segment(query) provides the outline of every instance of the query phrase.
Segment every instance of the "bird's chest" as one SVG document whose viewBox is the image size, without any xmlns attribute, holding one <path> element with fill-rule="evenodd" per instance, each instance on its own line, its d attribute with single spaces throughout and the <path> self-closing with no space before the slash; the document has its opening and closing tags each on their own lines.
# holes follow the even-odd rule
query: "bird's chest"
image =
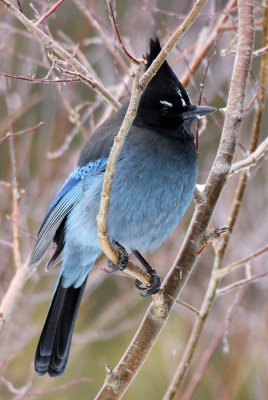
<svg viewBox="0 0 268 400">
<path fill-rule="evenodd" d="M 118 220 L 118 227 L 120 224 L 124 232 L 129 231 L 126 237 L 131 238 L 137 237 L 142 239 L 147 238 L 148 243 L 144 245 L 144 249 L 157 247 L 170 232 L 176 227 L 189 204 L 191 200 L 196 182 L 197 172 L 197 164 L 194 152 L 170 147 L 164 148 L 160 146 L 139 153 L 135 152 L 131 153 L 129 151 L 126 158 L 122 157 L 118 164 L 115 177 L 112 194 L 110 214 L 111 216 L 110 221 Z M 118 231 L 114 234 L 118 236 Z"/>
</svg>

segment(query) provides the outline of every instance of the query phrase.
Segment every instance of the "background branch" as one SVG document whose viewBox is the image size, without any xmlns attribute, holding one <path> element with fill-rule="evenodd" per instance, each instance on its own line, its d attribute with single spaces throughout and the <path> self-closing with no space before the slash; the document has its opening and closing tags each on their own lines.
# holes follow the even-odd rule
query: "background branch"
<svg viewBox="0 0 268 400">
<path fill-rule="evenodd" d="M 30 20 L 15 7 L 10 1 L 6 0 L 0 0 L 0 1 L 7 9 L 11 13 L 26 27 L 28 31 L 32 32 L 41 42 L 45 47 L 56 54 L 64 60 L 73 68 L 74 72 L 86 81 L 92 89 L 94 89 L 97 93 L 102 95 L 105 99 L 112 104 L 115 109 L 117 109 L 120 107 L 120 103 L 95 79 L 91 75 L 87 70 L 73 55 L 69 53 L 55 41 L 47 35 L 40 29 Z"/>
</svg>

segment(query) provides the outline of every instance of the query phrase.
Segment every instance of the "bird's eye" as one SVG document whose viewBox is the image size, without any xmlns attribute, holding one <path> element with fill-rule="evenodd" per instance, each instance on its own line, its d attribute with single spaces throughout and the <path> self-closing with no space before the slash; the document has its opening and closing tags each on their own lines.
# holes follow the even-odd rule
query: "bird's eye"
<svg viewBox="0 0 268 400">
<path fill-rule="evenodd" d="M 165 105 L 164 104 L 161 108 L 161 111 L 162 115 L 166 115 L 169 114 L 170 110 L 170 107 Z"/>
</svg>

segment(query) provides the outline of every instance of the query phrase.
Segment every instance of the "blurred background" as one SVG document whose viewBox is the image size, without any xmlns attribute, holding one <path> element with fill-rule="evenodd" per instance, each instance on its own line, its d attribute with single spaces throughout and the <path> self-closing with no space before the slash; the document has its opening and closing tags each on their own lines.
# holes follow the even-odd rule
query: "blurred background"
<svg viewBox="0 0 268 400">
<path fill-rule="evenodd" d="M 78 318 L 67 368 L 63 376 L 54 380 L 46 376 L 39 379 L 34 373 L 33 362 L 36 345 L 44 322 L 59 271 L 59 266 L 46 273 L 44 269 L 45 261 L 27 282 L 1 337 L 0 356 L 0 390 L 2 399 L 34 398 L 47 399 L 93 399 L 104 382 L 106 362 L 114 369 L 139 325 L 151 300 L 142 298 L 129 277 L 105 273 L 106 260 L 103 256 L 92 270 Z M 17 179 L 20 196 L 19 207 L 19 240 L 21 257 L 24 264 L 29 259 L 40 224 L 53 197 L 76 164 L 80 151 L 86 140 L 98 125 L 113 112 L 111 105 L 82 82 L 40 83 L 0 76 L 0 139 L 9 131 L 11 119 L 14 133 L 44 122 L 42 127 L 14 139 Z M 189 398 L 197 400 L 267 399 L 268 387 L 268 353 L 267 340 L 268 318 L 267 278 L 263 277 L 249 286 L 234 288 L 218 298 L 206 324 L 198 348 L 181 392 L 181 398 L 187 391 L 197 368 L 205 355 L 212 351 L 211 358 L 199 384 Z M 89 0 L 67 0 L 40 25 L 40 29 L 53 37 L 60 45 L 79 59 L 120 102 L 128 95 L 131 85 L 130 73 L 133 68 L 118 48 L 109 18 L 105 1 Z M 129 400 L 144 399 L 161 399 L 167 389 L 188 339 L 195 319 L 195 314 L 181 305 L 177 304 L 149 357 L 124 398 Z M 157 36 L 163 44 L 186 16 L 191 4 L 187 1 L 150 1 L 126 0 L 113 2 L 119 29 L 126 48 L 138 58 L 148 51 L 149 38 Z M 71 79 L 55 69 L 50 70 L 53 61 L 39 41 L 0 4 L 0 73 L 35 79 Z M 252 169 L 240 212 L 224 262 L 224 266 L 249 255 L 267 244 L 268 171 L 264 158 Z M 206 67 L 208 71 L 205 78 L 202 103 L 222 109 L 226 104 L 235 55 L 237 16 L 237 8 L 229 12 L 221 38 L 203 59 L 197 71 L 192 74 L 187 89 L 194 104 L 198 101 Z M 9 141 L 5 140 L 0 145 L 0 298 L 4 297 L 15 271 L 12 249 L 12 174 Z M 221 17 L 226 14 L 226 1 L 215 0 L 208 3 L 195 23 L 173 50 L 168 60 L 179 78 L 186 77 L 191 61 L 205 42 Z M 220 110 L 201 125 L 199 145 L 199 184 L 205 183 L 218 147 L 224 117 Z M 147 259 L 163 279 L 173 263 L 182 243 L 194 209 L 193 202 L 179 226 L 157 251 L 147 255 Z M 201 303 L 208 283 L 214 256 L 213 246 L 209 245 L 202 253 L 180 299 L 198 309 Z M 259 57 L 254 57 L 245 103 L 246 109 L 235 160 L 243 159 L 247 154 L 254 113 L 259 67 Z M 211 228 L 217 228 L 227 224 L 235 191 L 240 177 L 237 173 L 230 178 L 213 216 Z M 223 280 L 223 286 L 247 277 L 249 269 L 252 275 L 267 272 L 267 258 L 264 254 Z M 55 3 L 41 0 L 31 2 L 20 1 L 23 12 L 30 20 L 37 20 Z M 261 29 L 262 2 L 255 1 L 256 29 L 255 50 L 261 47 Z M 268 119 L 266 110 L 262 124 L 260 141 L 266 137 Z M 223 340 L 217 341 L 217 336 L 223 331 Z M 213 341 L 218 344 L 212 352 Z M 7 101 L 9 105 L 10 120 L 8 114 Z"/>
</svg>

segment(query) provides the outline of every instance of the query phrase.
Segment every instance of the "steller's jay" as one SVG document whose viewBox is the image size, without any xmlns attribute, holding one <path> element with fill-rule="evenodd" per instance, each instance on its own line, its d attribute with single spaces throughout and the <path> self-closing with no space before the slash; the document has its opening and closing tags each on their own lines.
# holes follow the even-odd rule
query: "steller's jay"
<svg viewBox="0 0 268 400">
<path fill-rule="evenodd" d="M 146 252 L 159 246 L 179 223 L 192 198 L 197 178 L 197 153 L 194 142 L 194 124 L 197 119 L 216 111 L 212 107 L 192 105 L 188 94 L 166 61 L 165 61 L 142 94 L 137 114 L 118 160 L 112 190 L 108 227 L 111 240 L 117 247 L 121 256 L 121 263 L 114 265 L 110 262 L 109 266 L 114 270 L 123 269 L 127 262 L 127 253 L 133 252 L 152 276 L 152 283 L 147 289 L 147 294 L 155 294 L 160 288 L 160 279 L 139 252 Z M 35 368 L 38 375 L 48 374 L 53 377 L 61 375 L 64 371 L 67 363 L 74 326 L 89 272 L 101 253 L 101 249 L 98 239 L 96 217 L 99 210 L 100 198 L 106 164 L 114 137 L 118 132 L 129 104 L 125 105 L 102 124 L 84 146 L 77 166 L 66 181 L 50 205 L 38 234 L 37 240 L 29 264 L 30 266 L 39 262 L 45 254 L 52 241 L 56 244 L 56 250 L 47 266 L 47 270 L 63 260 L 59 278 L 38 345 L 35 358 Z M 150 51 L 147 55 L 147 69 L 157 56 L 161 49 L 158 39 L 150 41 Z M 136 280 L 136 286 L 141 289 L 140 282 Z"/>
</svg>

